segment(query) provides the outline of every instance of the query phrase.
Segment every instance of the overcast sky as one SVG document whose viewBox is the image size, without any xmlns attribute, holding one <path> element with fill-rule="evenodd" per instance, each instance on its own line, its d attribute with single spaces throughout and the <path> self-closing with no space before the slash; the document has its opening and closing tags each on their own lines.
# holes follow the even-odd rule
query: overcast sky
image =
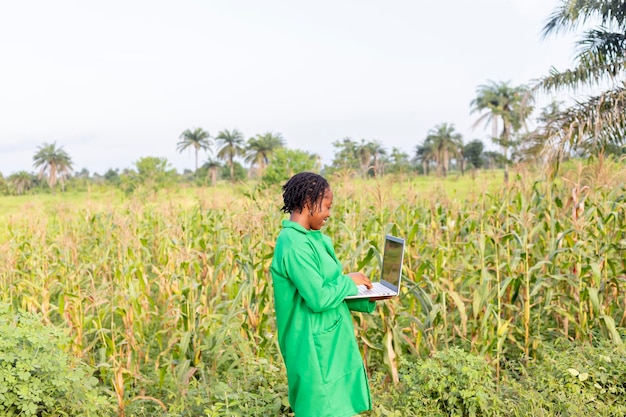
<svg viewBox="0 0 626 417">
<path fill-rule="evenodd" d="M 479 138 L 487 144 L 488 128 L 471 129 L 478 116 L 469 111 L 478 86 L 492 80 L 522 84 L 547 74 L 552 65 L 562 70 L 572 65 L 574 47 L 571 35 L 541 39 L 541 28 L 559 2 L 555 0 L 321 0 L 316 1 L 274 0 L 134 1 L 0 0 L 0 172 L 6 176 L 21 170 L 33 171 L 33 156 L 41 144 L 55 142 L 71 156 L 75 172 L 84 168 L 102 174 L 109 168 L 131 168 L 140 157 L 164 157 L 180 172 L 195 165 L 193 152 L 175 150 L 179 136 L 185 129 L 201 127 L 214 136 L 222 129 L 239 129 L 246 138 L 269 131 L 282 133 L 288 147 L 317 153 L 329 165 L 334 151 L 332 143 L 344 138 L 378 140 L 390 151 L 393 146 L 413 155 L 415 148 L 438 123 L 453 123 L 466 142 Z M 203 153 L 201 162 L 210 156 Z"/>
</svg>

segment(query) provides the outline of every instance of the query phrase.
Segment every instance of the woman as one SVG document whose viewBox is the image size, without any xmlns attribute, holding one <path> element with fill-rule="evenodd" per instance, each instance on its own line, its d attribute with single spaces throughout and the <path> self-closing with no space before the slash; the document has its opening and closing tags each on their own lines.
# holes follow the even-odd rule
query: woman
<svg viewBox="0 0 626 417">
<path fill-rule="evenodd" d="M 347 417 L 371 409 L 371 401 L 367 376 L 354 333 L 354 328 L 350 311 L 373 312 L 375 304 L 372 300 L 345 300 L 345 296 L 357 294 L 357 285 L 362 284 L 370 288 L 371 283 L 367 276 L 359 272 L 343 274 L 341 263 L 337 258 L 330 238 L 319 231 L 330 216 L 333 194 L 328 183 L 322 176 L 307 171 L 294 175 L 283 187 L 284 205 L 281 210 L 290 214 L 289 220 L 283 220 L 282 229 L 277 240 L 271 268 L 273 283 L 277 326 L 280 349 L 286 366 L 289 389 L 289 400 L 296 417 Z"/>
</svg>

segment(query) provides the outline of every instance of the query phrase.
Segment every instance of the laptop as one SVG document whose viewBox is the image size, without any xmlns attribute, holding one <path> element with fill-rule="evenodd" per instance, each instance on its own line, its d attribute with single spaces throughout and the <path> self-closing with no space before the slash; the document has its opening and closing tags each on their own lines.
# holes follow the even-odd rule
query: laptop
<svg viewBox="0 0 626 417">
<path fill-rule="evenodd" d="M 379 297 L 396 296 L 399 294 L 401 280 L 405 241 L 401 238 L 387 235 L 385 241 L 380 281 L 372 283 L 372 288 L 368 289 L 365 285 L 357 285 L 359 292 L 358 294 L 346 297 L 346 299 L 353 299 Z"/>
</svg>

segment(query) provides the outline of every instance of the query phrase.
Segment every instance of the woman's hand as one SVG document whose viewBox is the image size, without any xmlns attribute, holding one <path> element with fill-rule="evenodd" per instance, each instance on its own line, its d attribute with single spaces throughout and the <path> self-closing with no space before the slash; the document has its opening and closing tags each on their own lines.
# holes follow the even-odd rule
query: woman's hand
<svg viewBox="0 0 626 417">
<path fill-rule="evenodd" d="M 356 285 L 365 285 L 368 289 L 372 288 L 372 284 L 370 280 L 367 276 L 362 273 L 358 272 L 352 272 L 347 274 L 353 280 Z"/>
</svg>

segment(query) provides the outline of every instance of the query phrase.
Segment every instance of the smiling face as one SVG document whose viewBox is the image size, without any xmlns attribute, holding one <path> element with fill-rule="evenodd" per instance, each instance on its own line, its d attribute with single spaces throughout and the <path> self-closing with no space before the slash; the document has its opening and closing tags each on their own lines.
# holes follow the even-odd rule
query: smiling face
<svg viewBox="0 0 626 417">
<path fill-rule="evenodd" d="M 328 188 L 325 192 L 320 205 L 319 201 L 315 202 L 312 207 L 309 207 L 308 213 L 309 217 L 308 222 L 310 229 L 315 230 L 320 230 L 321 228 L 326 222 L 330 216 L 330 211 L 332 207 L 333 197 L 332 191 Z"/>
</svg>

